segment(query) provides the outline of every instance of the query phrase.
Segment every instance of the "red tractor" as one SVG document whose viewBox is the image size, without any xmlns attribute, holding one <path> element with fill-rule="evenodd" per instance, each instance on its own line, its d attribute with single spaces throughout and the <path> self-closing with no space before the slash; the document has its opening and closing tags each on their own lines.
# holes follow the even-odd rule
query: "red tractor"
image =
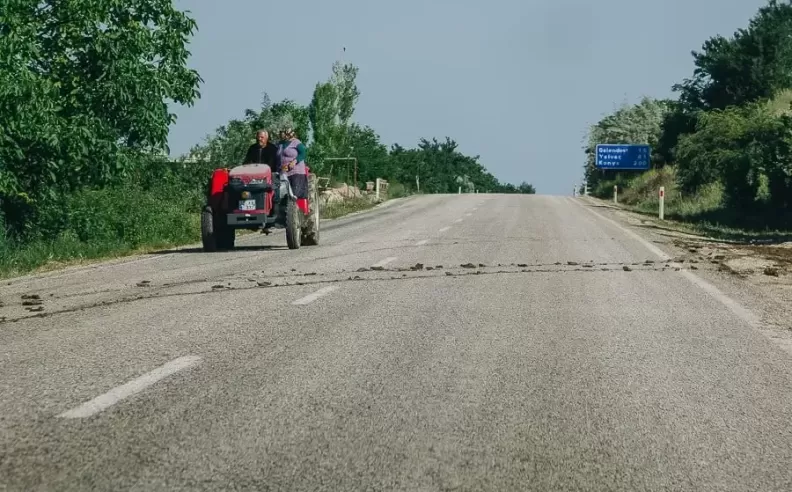
<svg viewBox="0 0 792 492">
<path fill-rule="evenodd" d="M 288 249 L 298 249 L 302 245 L 319 245 L 319 202 L 315 176 L 308 171 L 308 198 L 296 198 L 287 179 L 273 179 L 271 168 L 265 164 L 245 164 L 230 169 L 224 168 L 214 170 L 208 184 L 206 205 L 202 212 L 201 223 L 203 250 L 209 252 L 234 249 L 236 229 L 259 229 L 266 233 L 272 228 L 285 228 Z"/>
</svg>

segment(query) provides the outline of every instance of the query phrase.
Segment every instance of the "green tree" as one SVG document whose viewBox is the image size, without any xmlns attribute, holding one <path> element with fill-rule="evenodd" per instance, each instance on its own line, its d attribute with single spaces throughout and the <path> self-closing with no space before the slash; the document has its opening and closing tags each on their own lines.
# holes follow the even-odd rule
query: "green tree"
<svg viewBox="0 0 792 492">
<path fill-rule="evenodd" d="M 732 107 L 703 113 L 695 132 L 681 137 L 678 148 L 678 173 L 681 183 L 687 191 L 695 191 L 702 186 L 710 183 L 721 182 L 724 186 L 726 197 L 725 205 L 738 212 L 755 213 L 768 206 L 776 210 L 782 210 L 788 206 L 792 184 L 789 177 L 792 173 L 792 119 L 787 111 L 780 111 L 773 107 L 772 101 Z"/>
<path fill-rule="evenodd" d="M 535 187 L 529 183 L 525 182 L 522 182 L 518 187 L 519 192 L 525 194 L 535 194 L 536 192 Z"/>
<path fill-rule="evenodd" d="M 371 128 L 367 126 L 361 126 L 357 124 L 353 124 L 349 126 L 348 137 L 349 144 L 352 148 L 351 152 L 351 156 L 357 158 L 359 167 L 358 174 L 358 182 L 363 183 L 367 181 L 373 181 L 377 178 L 384 178 L 386 179 L 392 175 L 391 161 L 389 157 L 387 146 L 381 143 L 379 135 Z M 341 164 L 345 169 L 346 164 L 342 160 Z M 341 173 L 333 173 L 338 177 Z"/>
<path fill-rule="evenodd" d="M 692 52 L 695 68 L 693 76 L 672 87 L 679 95 L 679 99 L 664 123 L 658 151 L 667 162 L 676 160 L 676 147 L 682 136 L 692 134 L 695 130 L 704 111 L 724 109 L 774 97 L 779 91 L 792 87 L 792 5 L 771 0 L 750 19 L 747 28 L 737 30 L 730 39 L 719 35 L 710 38 L 702 46 L 701 50 Z"/>
<path fill-rule="evenodd" d="M 653 150 L 653 162 L 659 164 L 663 162 L 662 157 L 657 154 L 656 150 L 662 135 L 663 123 L 672 106 L 670 101 L 643 97 L 639 103 L 631 105 L 626 103 L 590 127 L 585 151 L 587 156 L 585 167 L 585 176 L 590 186 L 595 186 L 607 173 L 612 178 L 617 178 L 621 173 L 613 171 L 603 171 L 595 168 L 595 148 L 597 144 L 649 144 Z"/>
<path fill-rule="evenodd" d="M 271 139 L 277 140 L 279 131 L 288 127 L 292 128 L 296 133 L 299 139 L 308 144 L 311 138 L 310 129 L 310 119 L 308 107 L 299 104 L 289 99 L 285 99 L 267 108 L 261 113 L 262 127 L 272 131 Z"/>
<path fill-rule="evenodd" d="M 0 200 L 8 222 L 12 224 L 31 219 L 22 212 L 35 210 L 43 200 L 51 200 L 57 195 L 86 186 L 111 184 L 123 178 L 141 159 L 166 149 L 168 128 L 176 116 L 169 111 L 168 102 L 191 105 L 199 95 L 200 75 L 186 66 L 188 56 L 187 41 L 197 27 L 194 20 L 173 7 L 171 0 L 107 0 L 41 1 L 7 0 L 0 11 L 0 191 Z"/>
<path fill-rule="evenodd" d="M 350 141 L 350 124 L 360 93 L 356 83 L 358 68 L 351 64 L 343 64 L 336 62 L 333 67 L 333 75 L 332 82 L 334 86 L 337 99 L 336 105 L 337 111 L 337 125 L 338 151 L 342 153 L 349 151 Z"/>
<path fill-rule="evenodd" d="M 708 39 L 703 45 L 701 51 L 692 53 L 695 67 L 694 76 L 673 87 L 680 93 L 680 100 L 690 109 L 723 109 L 732 106 L 771 98 L 780 90 L 792 87 L 792 4 L 769 0 L 767 4 L 758 10 L 746 29 L 740 29 L 729 39 L 719 35 Z"/>
<path fill-rule="evenodd" d="M 309 153 L 312 163 L 321 167 L 324 158 L 334 154 L 335 121 L 337 113 L 337 103 L 336 88 L 329 82 L 323 82 L 316 85 L 309 108 L 309 116 L 313 138 Z"/>
<path fill-rule="evenodd" d="M 520 192 L 534 192 L 531 185 L 524 183 L 519 189 L 512 185 L 502 185 L 479 161 L 479 157 L 467 156 L 458 151 L 458 144 L 448 137 L 444 141 L 421 139 L 416 148 L 407 149 L 395 143 L 390 150 L 382 143 L 379 135 L 371 128 L 352 121 L 355 106 L 360 94 L 355 81 L 358 71 L 354 66 L 335 63 L 331 78 L 326 82 L 317 84 L 310 104 L 306 107 L 287 99 L 273 105 L 265 94 L 259 110 L 246 109 L 243 119 L 235 119 L 217 129 L 214 135 L 192 150 L 192 157 L 199 169 L 208 163 L 214 166 L 226 166 L 238 163 L 253 140 L 255 129 L 265 128 L 275 131 L 285 125 L 293 126 L 301 137 L 311 129 L 311 139 L 303 138 L 308 144 L 308 162 L 313 171 L 321 175 L 351 184 L 354 177 L 353 162 L 338 161 L 322 162 L 327 157 L 352 157 L 358 160 L 357 180 L 359 185 L 381 177 L 408 190 L 417 190 L 416 176 L 420 182 L 421 191 L 432 193 L 457 192 L 460 178 L 468 191 L 482 190 Z"/>
<path fill-rule="evenodd" d="M 333 65 L 332 74 L 329 80 L 316 85 L 308 111 L 313 137 L 313 144 L 309 150 L 312 163 L 317 169 L 323 169 L 323 160 L 328 157 L 348 157 L 351 150 L 350 124 L 360 93 L 356 84 L 358 68 L 351 64 L 342 64 L 337 62 Z"/>
<path fill-rule="evenodd" d="M 255 142 L 255 135 L 258 130 L 264 129 L 270 132 L 271 141 L 277 141 L 279 131 L 289 127 L 294 129 L 299 137 L 304 141 L 308 139 L 310 126 L 308 108 L 289 99 L 285 99 L 276 103 L 271 103 L 269 96 L 265 93 L 262 99 L 260 110 L 248 109 L 244 111 L 244 117 L 240 119 L 234 119 L 216 129 L 213 135 L 206 137 L 203 143 L 195 146 L 190 151 L 189 160 L 211 165 L 215 167 L 232 167 L 241 163 L 249 146 Z"/>
</svg>

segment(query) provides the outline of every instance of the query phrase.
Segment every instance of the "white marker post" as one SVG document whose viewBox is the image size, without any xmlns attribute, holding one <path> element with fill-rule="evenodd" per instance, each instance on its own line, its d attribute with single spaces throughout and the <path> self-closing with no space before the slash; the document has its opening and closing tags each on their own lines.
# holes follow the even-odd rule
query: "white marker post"
<svg viewBox="0 0 792 492">
<path fill-rule="evenodd" d="M 664 187 L 660 187 L 659 194 L 659 218 L 660 220 L 664 220 L 664 205 L 665 191 Z"/>
<path fill-rule="evenodd" d="M 614 185 L 613 192 L 613 200 L 616 205 L 618 202 L 618 186 L 616 185 Z"/>
<path fill-rule="evenodd" d="M 461 194 L 462 192 L 462 187 L 460 186 L 458 190 L 458 194 Z"/>
<path fill-rule="evenodd" d="M 376 183 L 375 187 L 376 193 L 376 200 L 379 200 L 380 198 L 380 178 L 376 178 Z"/>
</svg>

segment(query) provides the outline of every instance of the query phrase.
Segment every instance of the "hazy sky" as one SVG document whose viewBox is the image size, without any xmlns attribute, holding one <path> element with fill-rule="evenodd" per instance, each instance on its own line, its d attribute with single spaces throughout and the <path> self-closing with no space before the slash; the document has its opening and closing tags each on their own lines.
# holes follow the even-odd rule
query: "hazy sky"
<svg viewBox="0 0 792 492">
<path fill-rule="evenodd" d="M 361 94 L 354 120 L 376 129 L 385 144 L 398 143 L 412 148 L 421 137 L 454 138 L 464 153 L 481 156 L 481 161 L 499 180 L 516 183 L 528 180 L 543 194 L 568 194 L 581 178 L 584 159 L 581 148 L 587 127 L 624 100 L 635 103 L 641 96 L 668 97 L 673 84 L 693 73 L 691 50 L 698 50 L 707 38 L 718 33 L 727 36 L 744 26 L 765 0 L 494 0 L 485 1 L 459 0 L 310 0 L 278 2 L 255 0 L 176 0 L 177 7 L 191 11 L 200 28 L 189 48 L 193 55 L 189 64 L 203 76 L 202 97 L 193 108 L 178 108 L 179 119 L 170 133 L 171 154 L 180 155 L 230 119 L 241 117 L 245 108 L 257 108 L 265 91 L 273 101 L 288 98 L 308 104 L 315 84 L 328 78 L 332 64 L 346 47 L 345 59 L 359 66 L 358 84 Z"/>
</svg>

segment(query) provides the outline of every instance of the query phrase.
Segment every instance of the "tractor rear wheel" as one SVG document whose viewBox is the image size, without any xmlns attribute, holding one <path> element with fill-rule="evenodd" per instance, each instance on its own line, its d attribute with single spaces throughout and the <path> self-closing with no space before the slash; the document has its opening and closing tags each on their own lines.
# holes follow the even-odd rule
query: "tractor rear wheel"
<svg viewBox="0 0 792 492">
<path fill-rule="evenodd" d="M 309 212 L 302 229 L 302 244 L 310 246 L 314 246 L 319 244 L 320 236 L 320 208 L 319 197 L 316 185 L 315 175 L 309 175 L 309 198 L 308 200 Z"/>
<path fill-rule="evenodd" d="M 289 249 L 299 249 L 301 245 L 301 234 L 303 213 L 297 205 L 296 199 L 287 198 L 286 219 L 286 224 L 285 224 L 287 243 Z"/>
</svg>

